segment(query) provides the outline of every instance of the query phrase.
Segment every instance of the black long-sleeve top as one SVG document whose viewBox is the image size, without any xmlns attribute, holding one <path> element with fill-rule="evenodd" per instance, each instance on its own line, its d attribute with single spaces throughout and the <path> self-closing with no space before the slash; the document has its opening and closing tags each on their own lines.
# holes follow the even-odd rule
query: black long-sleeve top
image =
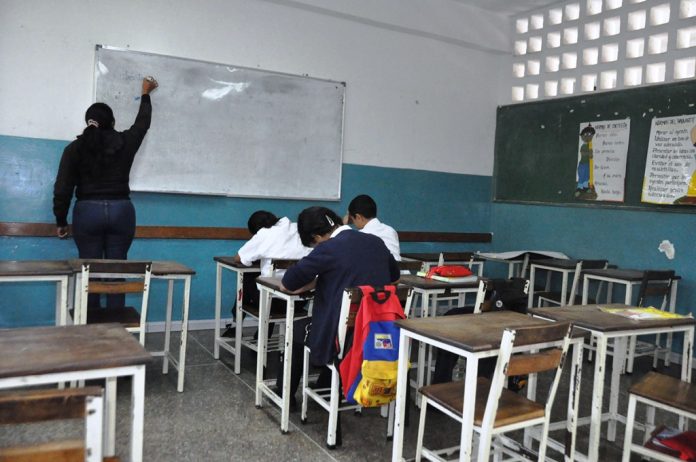
<svg viewBox="0 0 696 462">
<path fill-rule="evenodd" d="M 128 199 L 130 194 L 129 181 L 129 176 L 134 157 L 142 142 L 151 122 L 152 107 L 149 95 L 142 95 L 139 110 L 134 123 L 130 128 L 122 132 L 107 128 L 105 134 L 107 142 L 114 152 L 110 157 L 107 167 L 96 172 L 89 167 L 89 163 L 80 161 L 80 155 L 91 155 L 79 149 L 82 141 L 80 136 L 66 147 L 62 156 L 54 187 L 54 202 L 53 209 L 57 226 L 67 226 L 67 216 L 74 190 L 77 200 L 98 199 Z"/>
</svg>

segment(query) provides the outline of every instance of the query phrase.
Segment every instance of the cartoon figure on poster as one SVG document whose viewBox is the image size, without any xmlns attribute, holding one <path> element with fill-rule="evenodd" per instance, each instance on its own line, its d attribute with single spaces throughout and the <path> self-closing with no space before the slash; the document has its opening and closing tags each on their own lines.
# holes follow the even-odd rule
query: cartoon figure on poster
<svg viewBox="0 0 696 462">
<path fill-rule="evenodd" d="M 577 168 L 577 185 L 575 195 L 577 199 L 592 200 L 598 199 L 594 185 L 594 174 L 592 141 L 596 133 L 595 129 L 588 123 L 587 127 L 583 128 L 579 135 L 582 141 L 579 151 L 579 156 Z"/>
<path fill-rule="evenodd" d="M 692 205 L 696 205 L 696 169 L 694 169 L 688 187 L 686 195 L 679 198 L 674 201 L 674 204 Z M 696 147 L 696 125 L 691 130 L 690 134 L 691 142 L 695 149 Z M 694 160 L 696 164 L 696 149 L 695 150 L 694 154 Z"/>
</svg>

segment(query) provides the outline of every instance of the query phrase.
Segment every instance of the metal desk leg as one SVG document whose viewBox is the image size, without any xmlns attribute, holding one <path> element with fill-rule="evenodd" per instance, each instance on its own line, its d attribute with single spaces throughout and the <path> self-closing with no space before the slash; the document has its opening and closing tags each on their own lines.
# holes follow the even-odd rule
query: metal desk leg
<svg viewBox="0 0 696 462">
<path fill-rule="evenodd" d="M 214 359 L 219 359 L 219 355 L 220 351 L 219 344 L 221 325 L 221 303 L 222 267 L 219 261 L 216 265 L 215 308 L 215 316 L 214 339 L 214 347 L 213 349 Z"/>
<path fill-rule="evenodd" d="M 399 352 L 397 381 L 396 404 L 392 456 L 392 462 L 401 462 L 402 458 L 404 435 L 405 409 L 407 404 L 406 399 L 408 383 L 408 365 L 410 353 L 411 338 L 406 336 L 402 328 L 399 337 Z"/>
<path fill-rule="evenodd" d="M 610 441 L 615 441 L 616 437 L 616 426 L 618 415 L 618 407 L 620 383 L 621 367 L 625 362 L 626 358 L 625 354 L 629 340 L 636 337 L 616 337 L 614 340 L 614 352 L 612 366 L 610 392 L 609 415 L 607 438 Z"/>
<path fill-rule="evenodd" d="M 629 336 L 626 352 L 627 350 L 627 356 L 625 364 L 625 372 L 629 374 L 633 372 L 633 365 L 635 356 L 635 352 L 637 341 L 637 335 Z M 625 298 L 624 303 L 630 306 L 632 302 L 632 284 L 627 281 L 626 286 Z"/>
<path fill-rule="evenodd" d="M 145 365 L 138 365 L 132 379 L 132 393 L 131 414 L 132 418 L 131 439 L 131 456 L 130 460 L 134 462 L 141 462 L 143 457 L 144 412 L 145 392 Z"/>
<path fill-rule="evenodd" d="M 425 372 L 426 364 L 426 346 L 423 342 L 419 342 L 417 375 L 417 389 L 420 390 L 420 388 L 424 386 L 425 380 Z M 421 293 L 422 311 L 422 317 L 426 319 L 429 315 L 430 301 L 428 291 Z M 420 395 L 418 395 L 416 402 L 420 408 Z"/>
<path fill-rule="evenodd" d="M 184 388 L 185 369 L 187 345 L 188 324 L 189 312 L 191 276 L 186 276 L 184 280 L 184 292 L 182 317 L 180 341 L 177 392 L 183 392 Z"/>
<path fill-rule="evenodd" d="M 601 434 L 603 403 L 604 382 L 607 351 L 607 338 L 603 335 L 595 335 L 596 343 L 596 351 L 594 376 L 590 431 L 588 455 L 588 460 L 593 461 L 599 461 L 598 457 Z"/>
<path fill-rule="evenodd" d="M 173 289 L 174 281 L 170 279 L 168 282 L 168 291 L 166 309 L 165 326 L 164 349 L 162 371 L 163 375 L 168 373 L 171 330 L 172 307 L 173 303 Z"/>
<path fill-rule="evenodd" d="M 235 329 L 235 351 L 234 374 L 241 374 L 241 352 L 242 348 L 243 326 L 243 273 L 237 271 L 237 281 L 236 292 L 237 294 L 235 306 L 235 317 L 234 321 Z"/>
<path fill-rule="evenodd" d="M 692 326 L 684 332 L 682 359 L 681 381 L 691 382 L 691 371 L 692 355 L 694 340 L 694 327 Z M 679 425 L 682 430 L 686 429 L 687 419 L 680 415 L 679 421 Z"/>
<path fill-rule="evenodd" d="M 530 269 L 530 279 L 529 277 L 530 284 L 528 296 L 528 308 L 529 308 L 533 307 L 533 302 L 535 286 L 535 277 L 536 269 L 534 265 L 532 265 Z"/>
<path fill-rule="evenodd" d="M 566 446 L 565 457 L 565 462 L 572 462 L 575 456 L 577 437 L 577 427 L 579 415 L 579 409 L 580 391 L 582 375 L 582 358 L 584 346 L 582 342 L 576 342 L 573 346 L 573 353 L 570 381 L 569 399 L 568 404 L 567 432 L 569 436 L 566 440 L 566 444 L 571 446 Z"/>
<path fill-rule="evenodd" d="M 104 403 L 105 403 L 103 439 L 104 445 L 103 453 L 105 457 L 114 456 L 115 454 L 115 435 L 116 413 L 117 377 L 108 377 L 105 381 L 105 388 L 104 392 L 105 398 Z"/>
<path fill-rule="evenodd" d="M 264 367 L 264 360 L 267 349 L 267 330 L 264 326 L 263 320 L 268 317 L 269 307 L 269 298 L 266 290 L 260 288 L 260 298 L 259 321 L 257 357 L 256 372 L 256 388 L 255 403 L 256 407 L 262 407 L 262 390 Z"/>
<path fill-rule="evenodd" d="M 673 336 L 672 332 L 667 334 L 666 349 L 664 363 L 666 367 L 669 367 L 671 363 L 672 345 Z M 669 310 L 671 313 L 675 313 L 676 307 L 676 303 L 678 282 L 677 280 L 673 280 L 671 289 L 670 298 Z"/>
<path fill-rule="evenodd" d="M 289 420 L 291 393 L 290 387 L 291 383 L 292 357 L 293 335 L 294 302 L 290 299 L 286 300 L 287 307 L 284 345 L 282 397 L 281 430 L 282 433 L 287 433 L 289 429 Z M 264 330 L 269 330 L 264 325 Z"/>
<path fill-rule="evenodd" d="M 560 306 L 566 306 L 567 302 L 568 279 L 568 274 L 565 270 L 562 273 L 562 285 L 560 297 Z"/>
<path fill-rule="evenodd" d="M 462 421 L 460 441 L 460 460 L 469 461 L 472 459 L 473 432 L 473 427 L 476 396 L 476 391 L 478 371 L 478 358 L 474 356 L 470 356 L 466 358 L 467 364 L 465 376 L 464 405 L 462 417 Z"/>
<path fill-rule="evenodd" d="M 583 285 L 582 300 L 581 304 L 586 306 L 589 296 L 588 298 L 589 292 L 589 279 L 587 275 L 586 275 L 584 276 L 583 277 Z"/>
</svg>

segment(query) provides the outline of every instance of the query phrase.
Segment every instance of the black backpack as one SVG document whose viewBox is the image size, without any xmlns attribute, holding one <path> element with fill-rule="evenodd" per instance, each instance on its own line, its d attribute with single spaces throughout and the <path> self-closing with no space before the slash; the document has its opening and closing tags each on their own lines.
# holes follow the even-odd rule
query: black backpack
<svg viewBox="0 0 696 462">
<path fill-rule="evenodd" d="M 527 313 L 529 281 L 523 278 L 512 278 L 510 279 L 493 279 L 488 281 L 487 292 L 487 296 L 492 310 L 510 310 L 525 314 Z"/>
</svg>

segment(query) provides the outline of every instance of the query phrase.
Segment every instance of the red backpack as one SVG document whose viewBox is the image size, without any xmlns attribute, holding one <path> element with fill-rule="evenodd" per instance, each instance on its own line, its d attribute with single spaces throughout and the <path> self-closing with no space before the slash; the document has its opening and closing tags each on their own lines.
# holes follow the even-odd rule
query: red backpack
<svg viewBox="0 0 696 462">
<path fill-rule="evenodd" d="M 352 347 L 339 366 L 340 375 L 346 400 L 352 404 L 359 404 L 365 407 L 374 407 L 389 403 L 395 398 L 398 363 L 399 330 L 393 321 L 405 318 L 404 312 L 396 294 L 396 286 L 385 286 L 382 291 L 370 286 L 359 287 L 363 295 L 355 321 Z"/>
</svg>

